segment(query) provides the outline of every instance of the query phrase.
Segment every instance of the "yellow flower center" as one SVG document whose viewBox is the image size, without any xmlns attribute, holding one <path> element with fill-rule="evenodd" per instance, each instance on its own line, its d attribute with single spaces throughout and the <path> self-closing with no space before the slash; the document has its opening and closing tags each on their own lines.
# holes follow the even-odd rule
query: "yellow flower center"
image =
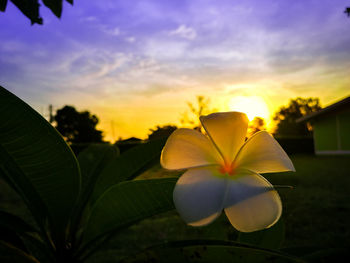
<svg viewBox="0 0 350 263">
<path fill-rule="evenodd" d="M 219 170 L 221 172 L 219 173 L 225 174 L 234 175 L 235 169 L 236 168 L 234 164 L 234 162 L 230 163 L 225 162 L 224 165 L 221 166 Z"/>
</svg>

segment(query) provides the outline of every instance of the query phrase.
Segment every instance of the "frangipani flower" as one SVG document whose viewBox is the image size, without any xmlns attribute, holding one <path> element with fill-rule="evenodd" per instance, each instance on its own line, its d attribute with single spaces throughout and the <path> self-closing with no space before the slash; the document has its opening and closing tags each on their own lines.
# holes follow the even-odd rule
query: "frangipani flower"
<svg viewBox="0 0 350 263">
<path fill-rule="evenodd" d="M 245 141 L 248 124 L 248 119 L 244 113 L 236 112 L 225 112 L 201 116 L 200 120 L 208 136 L 194 130 L 183 128 L 176 130 L 168 139 L 161 155 L 161 165 L 165 168 L 171 170 L 188 169 L 178 180 L 173 193 L 174 204 L 181 217 L 191 226 L 204 226 L 215 220 L 224 210 L 231 224 L 238 230 L 244 232 L 251 232 L 270 227 L 278 221 L 282 212 L 282 206 L 280 198 L 277 192 L 273 187 L 260 173 L 265 173 L 289 171 L 295 171 L 291 160 L 273 137 L 265 131 L 261 131 L 255 134 L 249 139 Z"/>
</svg>

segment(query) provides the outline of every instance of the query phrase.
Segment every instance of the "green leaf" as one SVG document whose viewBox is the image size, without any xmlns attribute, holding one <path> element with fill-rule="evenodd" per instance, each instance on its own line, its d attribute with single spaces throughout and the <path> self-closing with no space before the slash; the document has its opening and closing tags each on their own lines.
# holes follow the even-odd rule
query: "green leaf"
<svg viewBox="0 0 350 263">
<path fill-rule="evenodd" d="M 35 23 L 39 24 L 43 24 L 43 21 L 39 14 L 39 6 L 38 0 L 25 0 L 27 1 L 21 0 L 11 0 L 12 3 L 17 6 L 18 9 L 27 17 L 31 20 L 31 24 L 33 25 Z"/>
<path fill-rule="evenodd" d="M 32 184 L 30 180 L 23 172 L 18 166 L 16 162 L 8 153 L 2 146 L 0 141 L 0 175 L 8 184 L 11 187 L 17 192 L 29 209 L 41 230 L 44 231 L 42 227 L 46 221 L 48 217 L 48 211 L 47 207 Z"/>
<path fill-rule="evenodd" d="M 157 214 L 174 209 L 172 197 L 173 189 L 178 178 L 168 178 L 166 179 L 140 180 L 134 181 L 123 182 L 108 189 L 98 200 L 92 208 L 90 217 L 84 235 L 84 241 L 87 243 L 101 236 L 122 228 L 138 221 Z"/>
<path fill-rule="evenodd" d="M 4 241 L 18 248 L 23 249 L 25 250 L 25 246 L 22 241 L 20 237 L 28 233 L 33 233 L 37 232 L 33 227 L 20 218 L 14 215 L 7 212 L 3 211 L 0 210 L 0 240 Z"/>
<path fill-rule="evenodd" d="M 101 172 L 111 160 L 113 160 L 119 156 L 119 150 L 116 146 L 108 144 L 91 144 L 78 155 L 78 161 L 80 166 L 82 178 L 82 188 L 81 195 L 79 198 L 78 207 L 75 209 L 73 226 L 76 230 L 81 219 L 87 218 L 83 214 L 83 210 L 95 186 L 97 180 Z"/>
<path fill-rule="evenodd" d="M 54 252 L 51 248 L 47 246 L 48 245 L 38 238 L 34 236 L 28 235 L 24 235 L 20 237 L 22 238 L 21 239 L 28 252 L 32 255 L 42 263 L 51 263 L 56 261 L 54 257 Z"/>
<path fill-rule="evenodd" d="M 78 160 L 81 171 L 82 181 L 82 192 L 87 191 L 90 193 L 95 184 L 97 179 L 105 167 L 113 160 L 119 156 L 119 150 L 116 146 L 108 144 L 91 144 L 78 155 Z"/>
<path fill-rule="evenodd" d="M 11 229 L 5 228 L 1 226 L 0 227 L 0 240 L 9 244 L 10 244 L 15 247 L 24 251 L 26 251 L 26 248 L 23 242 L 18 234 Z"/>
<path fill-rule="evenodd" d="M 42 0 L 45 5 L 46 6 L 59 18 L 61 17 L 62 11 L 62 0 Z"/>
<path fill-rule="evenodd" d="M 284 224 L 282 219 L 280 219 L 275 225 L 267 229 L 250 233 L 245 233 L 241 232 L 239 233 L 237 241 L 240 242 L 249 244 L 254 245 L 258 247 L 270 249 L 279 249 L 281 246 L 284 239 L 285 233 L 285 229 Z"/>
<path fill-rule="evenodd" d="M 45 245 L 42 241 L 38 240 L 35 236 L 39 236 L 34 233 L 38 232 L 30 225 L 17 216 L 11 214 L 4 211 L 0 211 L 0 239 L 13 246 L 26 252 L 28 251 L 38 259 L 39 259 L 41 263 L 48 262 L 53 262 L 54 260 L 50 252 L 50 248 Z"/>
<path fill-rule="evenodd" d="M 154 164 L 158 162 L 159 163 L 160 154 L 167 138 L 163 138 L 165 139 L 153 140 L 148 142 L 132 148 L 119 156 L 119 157 L 110 162 L 110 163 L 102 172 L 97 181 L 91 201 L 93 203 L 98 199 L 100 195 L 113 185 L 126 180 L 131 180 Z"/>
<path fill-rule="evenodd" d="M 131 256 L 121 261 L 124 263 L 147 262 L 162 262 L 166 263 L 177 262 L 249 262 L 255 263 L 264 262 L 268 263 L 272 262 L 276 263 L 281 262 L 281 263 L 292 262 L 305 262 L 302 260 L 282 253 L 278 251 L 263 249 L 234 242 L 210 240 L 192 240 L 188 241 L 181 241 L 168 243 L 150 248 L 138 254 Z"/>
<path fill-rule="evenodd" d="M 29 106 L 4 88 L 0 87 L 0 173 L 20 195 L 28 206 L 40 227 L 48 216 L 54 239 L 59 238 L 62 242 L 64 238 L 65 230 L 79 194 L 80 186 L 80 173 L 77 161 L 73 153 L 60 134 L 41 116 Z"/>
<path fill-rule="evenodd" d="M 35 258 L 21 250 L 5 242 L 1 241 L 0 242 L 0 262 L 5 263 L 14 263 L 12 262 L 21 263 L 39 263 Z"/>
<path fill-rule="evenodd" d="M 22 234 L 28 232 L 36 232 L 36 231 L 32 226 L 27 223 L 22 219 L 14 215 L 7 212 L 3 211 L 0 210 L 0 227 L 6 228 L 18 233 Z"/>
<path fill-rule="evenodd" d="M 3 13 L 6 9 L 7 4 L 7 0 L 0 0 L 0 11 L 3 11 Z"/>
</svg>

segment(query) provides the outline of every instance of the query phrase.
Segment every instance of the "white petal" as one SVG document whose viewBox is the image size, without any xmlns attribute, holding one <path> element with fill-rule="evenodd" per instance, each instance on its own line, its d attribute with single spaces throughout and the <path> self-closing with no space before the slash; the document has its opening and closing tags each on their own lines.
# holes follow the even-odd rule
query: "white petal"
<svg viewBox="0 0 350 263">
<path fill-rule="evenodd" d="M 234 159 L 241 146 L 243 145 L 245 140 L 248 124 L 248 120 L 247 116 L 243 113 L 237 112 L 224 112 L 222 113 L 215 113 L 205 116 L 200 117 L 201 122 L 204 128 L 217 147 L 219 151 L 227 163 L 231 163 Z"/>
<path fill-rule="evenodd" d="M 242 232 L 251 232 L 264 229 L 269 227 L 276 223 L 280 217 L 282 212 L 282 206 L 280 198 L 277 192 L 273 187 L 266 179 L 259 175 L 246 170 L 241 170 L 235 175 L 235 178 L 230 180 L 224 204 L 226 214 L 233 227 Z"/>
<path fill-rule="evenodd" d="M 209 224 L 219 216 L 222 211 L 225 192 L 227 183 L 227 179 L 218 173 L 218 167 L 203 167 L 201 168 L 193 168 L 184 173 L 179 179 L 175 187 L 173 194 L 173 198 L 175 206 L 180 215 L 186 223 L 195 226 L 201 226 Z"/>
<path fill-rule="evenodd" d="M 294 167 L 289 157 L 278 143 L 270 134 L 265 131 L 261 131 L 253 135 L 243 146 L 237 156 L 234 162 L 236 167 L 253 171 L 257 173 L 282 172 L 285 171 L 295 171 Z"/>
<path fill-rule="evenodd" d="M 160 161 L 162 166 L 167 169 L 172 170 L 184 169 L 201 166 L 216 164 L 220 162 L 221 158 L 219 154 L 215 148 L 210 140 L 204 135 L 197 131 L 189 129 L 182 128 L 174 131 L 170 136 L 167 141 L 162 151 Z"/>
</svg>

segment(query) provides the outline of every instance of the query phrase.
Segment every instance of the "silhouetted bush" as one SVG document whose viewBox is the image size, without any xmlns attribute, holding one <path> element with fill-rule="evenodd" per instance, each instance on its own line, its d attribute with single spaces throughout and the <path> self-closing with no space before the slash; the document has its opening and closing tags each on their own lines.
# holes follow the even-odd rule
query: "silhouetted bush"
<svg viewBox="0 0 350 263">
<path fill-rule="evenodd" d="M 308 137 L 304 136 L 302 137 L 279 137 L 275 138 L 286 152 L 288 153 L 286 154 L 305 153 L 314 153 L 314 142 L 312 137 Z"/>
</svg>

